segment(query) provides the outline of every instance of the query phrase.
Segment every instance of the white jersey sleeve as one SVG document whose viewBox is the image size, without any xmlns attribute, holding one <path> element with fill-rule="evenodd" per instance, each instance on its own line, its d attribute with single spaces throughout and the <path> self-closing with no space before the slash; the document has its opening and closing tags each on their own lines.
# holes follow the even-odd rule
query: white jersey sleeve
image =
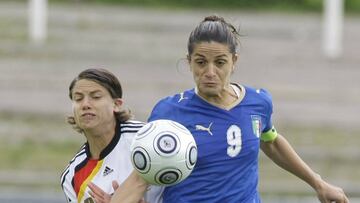
<svg viewBox="0 0 360 203">
<path fill-rule="evenodd" d="M 74 175 L 74 164 L 75 166 L 77 165 L 85 159 L 86 157 L 85 147 L 83 145 L 81 149 L 78 153 L 77 153 L 63 172 L 60 180 L 62 189 L 65 195 L 66 201 L 69 203 L 77 203 L 78 201 L 77 196 L 72 184 L 72 179 Z"/>
<path fill-rule="evenodd" d="M 77 199 L 75 192 L 71 184 L 71 179 L 69 184 L 68 182 L 70 181 L 66 180 L 65 181 L 62 188 L 66 198 L 66 201 L 69 203 L 76 203 L 78 202 Z"/>
</svg>

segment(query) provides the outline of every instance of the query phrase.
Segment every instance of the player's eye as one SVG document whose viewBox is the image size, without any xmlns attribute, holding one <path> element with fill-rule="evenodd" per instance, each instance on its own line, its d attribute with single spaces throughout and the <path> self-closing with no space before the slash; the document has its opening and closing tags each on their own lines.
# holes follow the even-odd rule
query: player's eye
<svg viewBox="0 0 360 203">
<path fill-rule="evenodd" d="M 227 63 L 227 61 L 225 60 L 217 60 L 216 63 L 217 66 L 220 67 L 221 67 Z"/>
<path fill-rule="evenodd" d="M 204 66 L 206 63 L 206 61 L 202 59 L 197 59 L 199 60 L 195 60 L 195 63 L 200 66 Z"/>
<path fill-rule="evenodd" d="M 73 100 L 77 102 L 81 101 L 83 98 L 83 96 L 79 95 L 75 95 L 74 97 L 73 95 Z"/>
<path fill-rule="evenodd" d="M 100 94 L 96 94 L 91 97 L 95 99 L 100 99 L 102 96 Z"/>
</svg>

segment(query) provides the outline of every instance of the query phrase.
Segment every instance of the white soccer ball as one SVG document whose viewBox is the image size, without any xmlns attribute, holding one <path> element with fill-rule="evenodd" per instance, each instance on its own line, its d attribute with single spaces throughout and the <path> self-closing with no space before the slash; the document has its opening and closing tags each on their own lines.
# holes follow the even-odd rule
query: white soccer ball
<svg viewBox="0 0 360 203">
<path fill-rule="evenodd" d="M 188 129 L 179 123 L 169 120 L 155 120 L 147 124 L 140 129 L 135 136 L 131 145 L 131 160 L 134 167 L 143 178 L 150 184 L 167 186 L 176 184 L 180 182 L 190 175 L 197 161 L 197 147 L 194 138 Z"/>
</svg>

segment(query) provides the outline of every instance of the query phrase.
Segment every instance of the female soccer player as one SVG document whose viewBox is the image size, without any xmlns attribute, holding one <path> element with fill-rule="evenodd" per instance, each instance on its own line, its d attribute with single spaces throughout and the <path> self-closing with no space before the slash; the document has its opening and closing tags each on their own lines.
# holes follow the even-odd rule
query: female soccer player
<svg viewBox="0 0 360 203">
<path fill-rule="evenodd" d="M 272 100 L 270 94 L 266 90 L 253 88 L 237 83 L 231 82 L 231 76 L 238 58 L 237 49 L 239 32 L 221 17 L 215 16 L 208 16 L 191 32 L 188 42 L 188 54 L 187 59 L 194 78 L 195 88 L 163 99 L 157 103 L 152 112 L 149 121 L 160 119 L 168 119 L 176 121 L 187 127 L 195 138 L 198 148 L 198 157 L 196 166 L 190 176 L 179 184 L 165 188 L 163 195 L 163 203 L 259 203 L 260 199 L 258 191 L 258 153 L 260 149 L 279 166 L 292 173 L 310 185 L 315 190 L 320 201 L 324 203 L 336 202 L 341 203 L 349 202 L 343 190 L 326 182 L 303 162 L 283 136 L 277 133 L 271 119 L 272 111 Z"/>
<path fill-rule="evenodd" d="M 144 194 L 147 202 L 155 203 L 160 201 L 159 188 L 152 187 L 148 190 L 148 184 L 134 172 L 130 159 L 130 147 L 131 141 L 134 135 L 145 123 L 129 119 L 132 117 L 129 110 L 123 108 L 122 88 L 118 79 L 111 73 L 104 69 L 87 69 L 80 73 L 71 83 L 69 87 L 69 96 L 72 102 L 73 116 L 68 117 L 68 122 L 79 132 L 85 136 L 86 142 L 70 162 L 64 171 L 61 177 L 61 185 L 68 202 L 83 202 L 87 203 L 96 202 L 110 202 L 110 196 L 117 187 L 118 193 L 114 196 L 123 203 L 139 202 Z M 124 183 L 119 188 L 120 183 Z"/>
</svg>

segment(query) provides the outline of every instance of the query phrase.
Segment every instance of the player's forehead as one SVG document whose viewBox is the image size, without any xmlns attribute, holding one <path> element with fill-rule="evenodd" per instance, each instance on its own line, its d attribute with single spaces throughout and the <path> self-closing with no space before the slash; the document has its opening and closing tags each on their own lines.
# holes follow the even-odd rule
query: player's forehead
<svg viewBox="0 0 360 203">
<path fill-rule="evenodd" d="M 86 79 L 79 79 L 75 84 L 73 90 L 73 94 L 79 94 L 94 93 L 98 92 L 103 93 L 101 92 L 106 93 L 107 91 L 105 87 L 104 87 L 100 84 L 94 81 Z"/>
<path fill-rule="evenodd" d="M 212 41 L 210 42 L 201 42 L 194 45 L 194 50 L 192 54 L 193 56 L 206 57 L 228 57 L 232 56 L 228 45 L 221 43 Z"/>
</svg>

